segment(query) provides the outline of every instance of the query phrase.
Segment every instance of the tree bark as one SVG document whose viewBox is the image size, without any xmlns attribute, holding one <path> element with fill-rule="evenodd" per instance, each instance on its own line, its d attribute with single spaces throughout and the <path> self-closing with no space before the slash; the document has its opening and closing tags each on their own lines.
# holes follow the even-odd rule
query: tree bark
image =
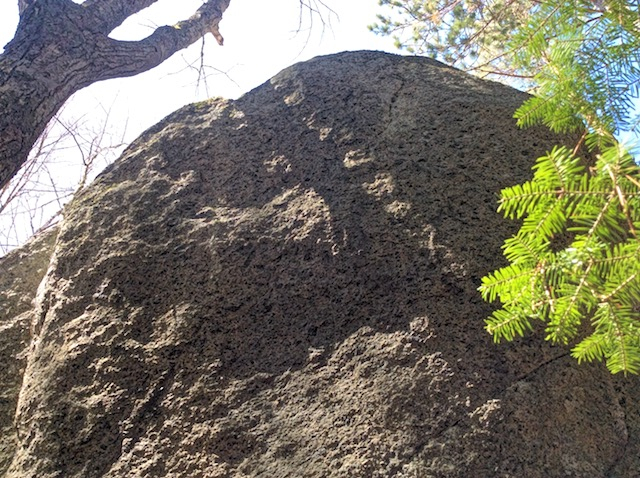
<svg viewBox="0 0 640 478">
<path fill-rule="evenodd" d="M 0 57 L 0 188 L 4 187 L 24 163 L 33 145 L 48 123 L 73 93 L 95 82 L 112 78 L 132 76 L 148 70 L 160 64 L 176 52 L 187 47 L 210 31 L 222 45 L 222 38 L 218 31 L 218 25 L 231 0 L 206 0 L 192 17 L 175 25 L 159 27 L 149 37 L 137 42 L 112 40 L 108 35 L 128 17 L 153 4 L 157 0 L 88 0 L 80 4 L 67 0 L 19 0 L 20 20 L 16 34 Z"/>
</svg>

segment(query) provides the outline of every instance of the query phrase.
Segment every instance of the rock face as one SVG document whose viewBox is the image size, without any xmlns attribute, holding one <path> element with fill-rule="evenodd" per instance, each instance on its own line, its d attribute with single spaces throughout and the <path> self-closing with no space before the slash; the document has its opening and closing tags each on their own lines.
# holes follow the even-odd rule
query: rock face
<svg viewBox="0 0 640 478">
<path fill-rule="evenodd" d="M 612 378 L 602 366 L 578 366 L 564 348 L 553 348 L 534 336 L 510 345 L 494 345 L 482 326 L 490 310 L 477 294 L 480 276 L 502 264 L 500 245 L 515 227 L 495 214 L 497 191 L 528 176 L 533 159 L 559 140 L 544 130 L 518 131 L 511 116 L 526 96 L 499 84 L 481 81 L 431 60 L 368 52 L 354 52 L 319 58 L 290 68 L 237 101 L 216 100 L 184 107 L 147 132 L 68 209 L 38 304 L 31 346 L 15 418 L 19 443 L 6 477 L 208 477 L 452 477 L 640 477 L 640 387 L 636 378 Z"/>
<path fill-rule="evenodd" d="M 0 364 L 2 368 L 0 372 L 0 474 L 6 470 L 12 459 L 17 442 L 16 430 L 14 424 L 14 416 L 25 367 L 30 340 L 30 327 L 35 318 L 33 303 L 39 285 L 47 271 L 58 230 L 54 228 L 36 238 L 20 249 L 13 251 L 0 259 Z"/>
</svg>

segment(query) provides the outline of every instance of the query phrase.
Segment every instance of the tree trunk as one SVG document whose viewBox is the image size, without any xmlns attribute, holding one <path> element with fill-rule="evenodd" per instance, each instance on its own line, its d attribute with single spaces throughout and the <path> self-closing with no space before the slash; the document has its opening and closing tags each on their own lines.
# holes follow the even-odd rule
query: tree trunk
<svg viewBox="0 0 640 478">
<path fill-rule="evenodd" d="M 132 76 L 157 66 L 176 52 L 190 45 L 210 31 L 221 45 L 223 43 L 217 27 L 223 15 L 231 0 L 207 0 L 191 18 L 175 25 L 159 27 L 151 36 L 136 42 L 117 41 L 108 37 L 109 33 L 131 15 L 154 3 L 157 0 L 88 0 L 79 5 L 70 0 L 20 0 L 20 22 L 15 36 L 0 57 L 0 188 L 5 186 L 26 160 L 33 145 L 48 123 L 73 93 L 97 81 L 113 78 Z"/>
</svg>

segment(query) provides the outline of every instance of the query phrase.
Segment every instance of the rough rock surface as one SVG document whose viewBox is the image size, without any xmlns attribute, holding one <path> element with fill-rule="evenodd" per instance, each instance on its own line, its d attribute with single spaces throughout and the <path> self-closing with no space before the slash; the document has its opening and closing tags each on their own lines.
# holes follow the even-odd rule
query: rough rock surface
<svg viewBox="0 0 640 478">
<path fill-rule="evenodd" d="M 0 439 L 0 474 L 5 472 L 12 459 L 17 441 L 14 424 L 14 418 L 29 348 L 31 324 L 35 317 L 34 302 L 36 293 L 49 265 L 58 230 L 55 228 L 39 235 L 19 250 L 13 251 L 0 259 Z"/>
<path fill-rule="evenodd" d="M 533 159 L 558 141 L 544 130 L 518 131 L 511 117 L 525 95 L 498 84 L 478 80 L 431 60 L 368 52 L 354 52 L 319 58 L 290 68 L 235 102 L 217 99 L 183 108 L 141 136 L 99 180 L 68 208 L 41 298 L 16 418 L 20 442 L 7 477 L 164 477 L 457 477 L 639 477 L 639 380 L 612 378 L 602 366 L 578 366 L 563 348 L 552 348 L 536 337 L 496 347 L 482 327 L 489 310 L 476 291 L 481 275 L 502 264 L 500 245 L 514 227 L 495 213 L 497 191 L 528 176 Z"/>
</svg>

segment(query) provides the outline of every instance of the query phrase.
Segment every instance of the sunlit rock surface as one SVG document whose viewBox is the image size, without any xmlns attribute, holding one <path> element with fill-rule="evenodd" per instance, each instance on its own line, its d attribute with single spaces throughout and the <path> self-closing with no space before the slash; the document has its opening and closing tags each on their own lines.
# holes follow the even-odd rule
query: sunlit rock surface
<svg viewBox="0 0 640 478">
<path fill-rule="evenodd" d="M 602 366 L 578 366 L 563 348 L 554 348 L 534 336 L 510 345 L 494 345 L 482 326 L 491 309 L 478 296 L 479 279 L 503 263 L 500 246 L 515 226 L 495 213 L 498 190 L 527 178 L 534 159 L 560 140 L 541 128 L 519 132 L 511 115 L 527 96 L 499 84 L 479 80 L 431 60 L 370 52 L 349 52 L 298 64 L 236 101 L 217 99 L 183 108 L 143 134 L 68 210 L 32 322 L 33 333 L 14 423 L 18 444 L 6 476 L 13 478 L 160 477 L 403 477 L 468 478 L 639 477 L 639 380 L 612 378 Z"/>
</svg>

